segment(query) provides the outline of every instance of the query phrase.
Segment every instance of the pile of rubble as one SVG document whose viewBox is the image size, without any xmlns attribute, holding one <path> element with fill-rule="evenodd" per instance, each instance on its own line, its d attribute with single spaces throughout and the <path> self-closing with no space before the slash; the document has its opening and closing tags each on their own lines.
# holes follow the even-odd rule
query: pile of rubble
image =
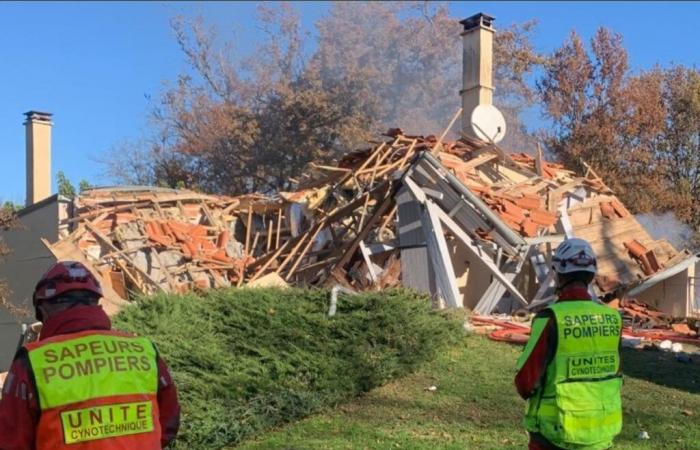
<svg viewBox="0 0 700 450">
<path fill-rule="evenodd" d="M 386 134 L 388 139 L 363 150 L 351 152 L 330 167 L 311 163 L 295 190 L 270 196 L 254 194 L 236 197 L 209 196 L 185 190 L 131 187 L 103 188 L 84 192 L 75 200 L 72 217 L 61 224 L 71 230 L 56 243 L 46 243 L 58 259 L 80 259 L 98 272 L 116 309 L 131 293 L 146 294 L 257 284 L 274 279 L 277 284 L 315 285 L 338 284 L 350 289 L 379 289 L 400 284 L 429 293 L 438 301 L 450 306 L 465 306 L 481 314 L 512 311 L 522 307 L 537 308 L 553 298 L 552 249 L 568 235 L 589 239 L 599 257 L 599 273 L 595 285 L 597 295 L 612 298 L 651 280 L 660 273 L 681 263 L 689 265 L 696 257 L 676 250 L 666 241 L 654 241 L 591 169 L 582 178 L 560 165 L 545 161 L 542 155 L 509 154 L 494 145 L 467 139 L 446 142 L 433 136 L 410 136 L 395 128 Z"/>
</svg>

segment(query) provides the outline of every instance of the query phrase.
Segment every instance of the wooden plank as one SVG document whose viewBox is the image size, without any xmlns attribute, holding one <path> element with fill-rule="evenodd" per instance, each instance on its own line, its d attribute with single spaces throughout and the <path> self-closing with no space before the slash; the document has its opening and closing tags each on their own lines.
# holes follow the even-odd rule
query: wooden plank
<svg viewBox="0 0 700 450">
<path fill-rule="evenodd" d="M 166 220 L 166 217 L 163 210 L 160 205 L 158 201 L 154 201 L 153 203 L 154 209 L 155 209 L 157 213 L 159 218 L 163 220 Z"/>
<path fill-rule="evenodd" d="M 304 242 L 308 239 L 309 235 L 308 232 L 301 235 L 299 240 L 292 248 L 289 254 L 284 258 L 282 262 L 279 266 L 275 271 L 276 274 L 280 274 L 280 273 L 284 268 L 296 254 L 296 253 Z"/>
<path fill-rule="evenodd" d="M 277 221 L 277 225 L 275 243 L 275 248 L 279 248 L 280 244 L 280 233 L 282 218 L 282 209 L 281 207 L 278 211 Z"/>
<path fill-rule="evenodd" d="M 447 134 L 457 120 L 461 116 L 463 109 L 460 107 L 440 137 L 431 151 L 434 154 L 438 154 L 442 149 L 442 143 Z"/>
<path fill-rule="evenodd" d="M 436 285 L 447 305 L 452 308 L 459 308 L 463 307 L 463 299 L 459 291 L 454 271 L 442 226 L 436 211 L 437 207 L 433 206 L 432 202 L 427 202 L 423 211 L 422 223 L 428 250 L 431 260 L 436 279 Z"/>
<path fill-rule="evenodd" d="M 560 216 L 559 219 L 559 223 L 561 230 L 565 235 L 567 239 L 574 237 L 573 228 L 570 221 L 566 208 L 563 204 L 559 209 Z"/>
<path fill-rule="evenodd" d="M 329 166 L 317 164 L 312 162 L 310 166 L 317 169 L 329 171 L 334 172 L 341 172 L 345 173 L 352 172 L 352 169 L 337 167 L 333 166 Z"/>
<path fill-rule="evenodd" d="M 211 226 L 219 228 L 223 228 L 221 224 L 216 220 L 215 219 L 211 211 L 208 206 L 204 200 L 201 200 L 200 203 L 202 209 L 208 221 Z"/>
<path fill-rule="evenodd" d="M 78 216 L 63 220 L 59 223 L 63 225 L 71 223 L 78 222 L 98 216 L 104 214 L 110 214 L 127 210 L 134 208 L 149 206 L 152 202 L 140 202 L 134 203 L 112 207 L 104 207 L 98 206 L 99 209 L 93 210 L 92 211 L 80 214 Z"/>
<path fill-rule="evenodd" d="M 417 139 L 413 139 L 409 147 L 407 148 L 406 152 L 403 157 L 400 161 L 398 168 L 400 170 L 404 168 L 409 159 L 414 153 L 414 149 L 417 142 Z"/>
<path fill-rule="evenodd" d="M 249 205 L 248 212 L 246 230 L 245 243 L 244 250 L 244 254 L 249 254 L 250 246 L 250 240 L 252 228 L 252 205 Z"/>
<path fill-rule="evenodd" d="M 365 245 L 364 241 L 360 241 L 359 248 L 368 270 L 372 285 L 376 283 L 378 279 L 378 275 L 375 270 L 374 264 L 371 260 L 369 251 L 366 245 Z"/>
<path fill-rule="evenodd" d="M 273 222 L 271 218 L 269 221 L 267 236 L 267 239 L 266 252 L 270 251 L 272 246 L 273 232 Z"/>
<path fill-rule="evenodd" d="M 396 205 L 395 204 L 389 213 L 382 222 L 382 223 L 379 228 L 380 232 L 379 234 L 381 234 L 381 230 L 385 229 L 391 221 L 394 216 L 396 215 L 398 206 Z"/>
<path fill-rule="evenodd" d="M 289 270 L 287 276 L 285 277 L 285 281 L 289 281 L 294 272 L 301 262 L 313 244 L 316 238 L 319 233 L 324 227 L 326 221 L 321 221 L 316 227 L 316 229 L 309 239 L 306 245 L 302 251 L 297 258 L 296 262 L 292 266 Z"/>
<path fill-rule="evenodd" d="M 485 153 L 478 156 L 460 164 L 458 168 L 460 172 L 465 172 L 478 167 L 482 165 L 493 161 L 498 159 L 498 155 L 494 153 Z"/>
<path fill-rule="evenodd" d="M 394 189 L 390 183 L 385 186 L 383 182 L 382 186 L 386 188 L 386 194 L 379 197 L 384 198 L 382 203 L 377 207 L 364 228 L 360 230 L 357 236 L 349 246 L 345 254 L 338 263 L 335 264 L 333 270 L 343 267 L 352 257 L 354 253 L 357 249 L 360 241 L 364 240 L 373 228 L 376 223 L 382 216 L 393 202 L 393 197 Z"/>
<path fill-rule="evenodd" d="M 267 260 L 257 271 L 251 278 L 248 282 L 253 282 L 262 275 L 267 268 L 277 259 L 290 244 L 294 240 L 292 239 L 286 241 L 283 245 L 278 248 L 273 255 L 270 256 Z"/>
</svg>

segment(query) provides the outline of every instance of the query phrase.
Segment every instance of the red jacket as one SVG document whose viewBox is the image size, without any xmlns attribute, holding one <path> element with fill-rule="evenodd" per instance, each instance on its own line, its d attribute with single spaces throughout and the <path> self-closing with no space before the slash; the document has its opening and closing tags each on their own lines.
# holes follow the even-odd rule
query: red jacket
<svg viewBox="0 0 700 450">
<path fill-rule="evenodd" d="M 0 406 L 0 450 L 34 450 L 36 428 L 40 412 L 35 386 L 31 378 L 26 352 L 20 352 L 13 362 L 4 384 Z M 100 306 L 77 306 L 54 315 L 45 322 L 40 339 L 46 339 L 53 336 L 91 330 L 111 330 L 111 322 Z M 165 446 L 174 439 L 179 429 L 180 415 L 180 408 L 177 398 L 177 391 L 164 361 L 158 356 L 158 402 L 160 413 L 160 423 L 162 431 L 161 445 Z"/>
</svg>

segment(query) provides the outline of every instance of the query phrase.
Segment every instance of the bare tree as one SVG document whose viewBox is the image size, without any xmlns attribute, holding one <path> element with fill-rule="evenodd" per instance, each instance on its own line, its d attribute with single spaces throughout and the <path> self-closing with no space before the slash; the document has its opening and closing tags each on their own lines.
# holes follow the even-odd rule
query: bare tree
<svg viewBox="0 0 700 450">
<path fill-rule="evenodd" d="M 240 58 L 229 43 L 220 44 L 215 31 L 200 20 L 174 19 L 172 24 L 178 43 L 191 69 L 166 89 L 152 117 L 158 134 L 138 151 L 121 147 L 106 158 L 109 172 L 123 182 L 146 182 L 171 186 L 181 185 L 216 193 L 231 194 L 285 190 L 310 161 L 326 162 L 394 125 L 419 134 L 441 133 L 458 108 L 461 83 L 461 47 L 459 19 L 450 17 L 445 5 L 413 2 L 338 2 L 316 25 L 320 36 L 316 43 L 302 30 L 297 12 L 289 4 L 260 5 L 258 20 L 263 37 L 252 57 Z M 496 42 L 497 80 L 504 85 L 496 92 L 508 117 L 515 142 L 524 142 L 525 131 L 518 121 L 519 112 L 534 100 L 525 79 L 540 60 L 529 41 L 534 22 L 501 31 Z"/>
<path fill-rule="evenodd" d="M 553 125 L 545 134 L 548 148 L 572 168 L 583 171 L 585 162 L 590 164 L 621 197 L 634 209 L 641 212 L 656 209 L 665 190 L 662 172 L 659 167 L 656 149 L 663 132 L 666 112 L 661 96 L 663 76 L 658 68 L 633 76 L 628 73 L 627 53 L 622 44 L 622 36 L 601 27 L 592 39 L 589 51 L 579 36 L 573 31 L 567 41 L 549 58 L 543 78 L 538 83 L 538 89 L 543 101 L 546 115 Z"/>
<path fill-rule="evenodd" d="M 700 228 L 700 73 L 697 69 L 675 66 L 665 72 L 663 91 L 663 103 L 668 112 L 664 122 L 665 130 L 658 146 L 660 165 L 668 182 L 669 190 L 672 195 L 670 201 L 677 216 L 692 226 L 697 233 Z"/>
</svg>

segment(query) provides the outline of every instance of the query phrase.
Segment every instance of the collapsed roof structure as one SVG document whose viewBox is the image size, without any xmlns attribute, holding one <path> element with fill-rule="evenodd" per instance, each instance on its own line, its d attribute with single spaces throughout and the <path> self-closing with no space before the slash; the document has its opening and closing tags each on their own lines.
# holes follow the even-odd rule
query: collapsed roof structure
<svg viewBox="0 0 700 450">
<path fill-rule="evenodd" d="M 449 307 L 467 307 L 483 314 L 540 306 L 553 298 L 552 250 L 566 237 L 583 237 L 591 242 L 599 257 L 599 272 L 593 287 L 598 298 L 621 298 L 636 289 L 639 294 L 683 270 L 693 270 L 698 258 L 685 251 L 677 251 L 666 240 L 654 241 L 592 169 L 582 177 L 537 155 L 507 154 L 495 146 L 465 138 L 445 143 L 433 136 L 407 136 L 397 129 L 389 131 L 387 140 L 368 149 L 346 154 L 335 167 L 312 164 L 296 190 L 271 197 L 254 194 L 237 197 L 208 196 L 184 190 L 141 188 L 105 188 L 86 191 L 75 200 L 73 216 L 64 220 L 73 230 L 56 243 L 45 242 L 58 259 L 78 259 L 91 266 L 99 276 L 116 306 L 132 293 L 183 292 L 187 290 L 246 285 L 272 273 L 290 283 L 304 285 L 341 284 L 354 289 L 381 288 L 400 284 L 430 293 Z M 651 303 L 670 313 L 683 316 L 697 313 L 687 294 L 681 298 L 651 298 Z"/>
</svg>

